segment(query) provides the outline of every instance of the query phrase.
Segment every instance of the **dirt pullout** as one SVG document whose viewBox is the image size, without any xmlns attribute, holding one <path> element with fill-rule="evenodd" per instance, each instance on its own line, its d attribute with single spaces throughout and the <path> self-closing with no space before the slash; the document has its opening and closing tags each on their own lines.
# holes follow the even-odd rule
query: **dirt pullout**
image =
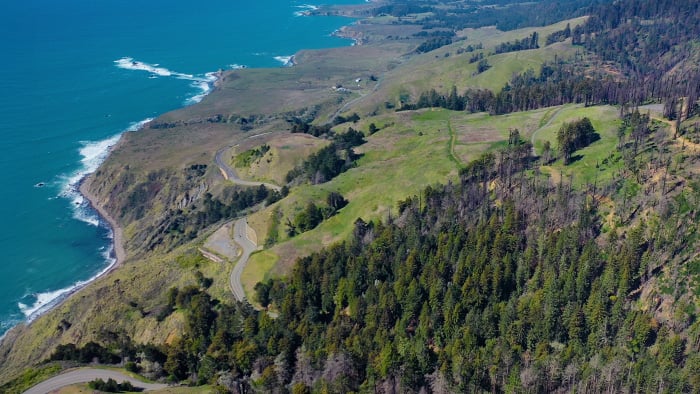
<svg viewBox="0 0 700 394">
<path fill-rule="evenodd" d="M 237 257 L 239 253 L 239 249 L 233 241 L 232 238 L 232 232 L 233 222 L 228 222 L 222 226 L 211 235 L 204 244 L 202 253 L 206 257 L 216 262 L 222 263 L 224 261 L 219 257 L 222 256 L 230 261 L 234 261 Z"/>
</svg>

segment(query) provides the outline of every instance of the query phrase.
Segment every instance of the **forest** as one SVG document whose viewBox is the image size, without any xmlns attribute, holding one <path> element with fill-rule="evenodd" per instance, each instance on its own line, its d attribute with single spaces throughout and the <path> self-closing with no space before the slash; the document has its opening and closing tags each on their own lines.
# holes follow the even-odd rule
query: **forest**
<svg viewBox="0 0 700 394">
<path fill-rule="evenodd" d="M 591 7 L 591 17 L 582 25 L 556 32 L 546 38 L 547 45 L 571 37 L 574 44 L 582 46 L 602 60 L 612 62 L 616 69 L 611 72 L 603 67 L 590 69 L 590 57 L 577 56 L 571 59 L 561 59 L 543 64 L 538 73 L 534 69 L 515 76 L 500 91 L 480 90 L 468 90 L 462 94 L 455 92 L 447 94 L 431 91 L 422 93 L 414 104 L 406 103 L 397 110 L 408 110 L 429 107 L 439 107 L 456 110 L 502 114 L 571 103 L 582 103 L 586 105 L 610 104 L 634 107 L 649 102 L 663 102 L 665 107 L 664 115 L 672 119 L 687 118 L 697 111 L 697 102 L 700 89 L 700 70 L 697 66 L 697 38 L 699 34 L 700 5 L 691 0 L 654 2 L 639 0 L 628 0 Z M 496 48 L 496 53 L 533 48 L 537 41 L 531 38 L 503 43 Z M 489 61 L 478 57 L 474 60 Z"/>
<path fill-rule="evenodd" d="M 700 202 L 700 185 L 695 184 L 668 200 L 658 220 L 638 221 L 628 219 L 624 233 L 608 227 L 599 211 L 601 200 L 627 198 L 617 193 L 618 187 L 632 172 L 621 174 L 608 185 L 577 190 L 566 184 L 553 185 L 545 178 L 527 175 L 538 163 L 529 146 L 512 133 L 508 145 L 499 151 L 484 154 L 460 171 L 459 183 L 430 186 L 417 195 L 398 202 L 398 214 L 378 223 L 357 219 L 351 239 L 299 260 L 288 278 L 272 279 L 256 287 L 258 299 L 276 318 L 242 304 L 228 305 L 210 297 L 204 280 L 197 286 L 171 290 L 168 308 L 185 316 L 184 336 L 165 346 L 141 345 L 119 336 L 104 348 L 90 343 L 82 350 L 70 345 L 58 348 L 53 358 L 130 357 L 134 368 L 146 376 L 201 384 L 212 383 L 223 391 L 242 393 L 254 390 L 268 392 L 438 392 L 668 391 L 689 392 L 700 390 L 700 329 L 692 305 L 680 306 L 671 320 L 661 321 L 652 312 L 637 308 L 640 287 L 653 279 L 660 266 L 684 259 L 684 248 L 693 249 L 699 238 L 686 226 L 700 219 L 700 210 L 692 208 Z M 630 152 L 636 142 L 654 141 L 657 131 L 644 116 L 632 112 L 623 123 L 619 149 Z M 632 213 L 651 204 L 641 192 L 625 204 Z M 587 129 L 585 119 L 562 130 Z M 636 151 L 636 160 L 647 160 L 648 152 Z M 651 162 L 666 162 L 661 156 Z"/>
<path fill-rule="evenodd" d="M 171 289 L 158 318 L 177 314 L 184 319 L 183 334 L 164 345 L 144 344 L 118 334 L 97 343 L 58 346 L 51 359 L 84 362 L 89 359 L 130 362 L 130 368 L 149 378 L 193 385 L 211 385 L 220 392 L 320 393 L 331 392 L 391 393 L 518 392 L 700 392 L 700 324 L 696 305 L 700 290 L 699 246 L 700 190 L 698 157 L 678 135 L 685 132 L 697 137 L 697 128 L 678 128 L 681 120 L 696 115 L 700 80 L 697 50 L 700 34 L 700 3 L 690 0 L 622 0 L 614 2 L 542 1 L 529 8 L 515 4 L 497 26 L 504 29 L 538 21 L 581 15 L 586 10 L 591 16 L 583 25 L 563 30 L 546 38 L 547 44 L 569 39 L 589 55 L 553 61 L 515 76 L 500 90 L 428 91 L 396 110 L 441 107 L 456 111 L 487 112 L 496 115 L 570 103 L 619 105 L 621 117 L 616 146 L 600 166 L 610 166 L 608 179 L 578 185 L 560 174 L 557 182 L 542 173 L 542 166 L 567 165 L 576 159 L 575 153 L 600 138 L 588 117 L 564 123 L 556 134 L 558 150 L 554 155 L 547 144 L 541 156 L 512 128 L 508 140 L 461 167 L 455 181 L 426 187 L 419 193 L 396 202 L 395 212 L 382 220 L 355 220 L 351 237 L 298 260 L 288 276 L 268 278 L 254 287 L 258 311 L 251 304 L 222 302 L 209 293 L 210 279 L 193 270 L 197 285 Z M 353 148 L 365 142 L 363 133 L 353 129 L 336 135 L 330 125 L 317 126 L 292 118 L 293 132 L 309 133 L 332 141 L 286 175 L 289 185 L 326 182 L 356 164 Z M 180 238 L 255 205 L 285 197 L 263 188 L 229 190 L 222 201 L 208 195 L 196 210 L 182 213 L 183 223 L 171 223 L 167 233 Z M 287 226 L 290 237 L 309 230 L 348 204 L 342 194 L 330 193 L 323 207 L 311 201 Z M 463 11 L 436 15 L 427 26 L 461 28 L 492 21 L 492 17 L 476 22 L 466 6 Z M 678 121 L 674 133 L 636 107 L 648 103 L 663 103 L 665 116 Z M 397 16 L 434 9 L 430 2 L 412 2 L 382 8 L 382 12 Z M 537 35 L 503 45 L 502 51 L 529 49 L 537 45 Z M 615 70 L 587 67 L 611 63 Z M 441 46 L 445 36 L 427 42 Z"/>
<path fill-rule="evenodd" d="M 324 183 L 332 179 L 341 173 L 346 171 L 353 166 L 359 155 L 354 152 L 353 148 L 360 145 L 365 142 L 363 133 L 350 127 L 345 133 L 330 133 L 326 135 L 333 140 L 331 144 L 321 149 L 317 152 L 311 155 L 300 165 L 291 170 L 286 176 L 286 181 L 290 183 L 308 181 L 314 184 Z M 319 128 L 310 128 L 309 131 L 319 130 Z"/>
</svg>

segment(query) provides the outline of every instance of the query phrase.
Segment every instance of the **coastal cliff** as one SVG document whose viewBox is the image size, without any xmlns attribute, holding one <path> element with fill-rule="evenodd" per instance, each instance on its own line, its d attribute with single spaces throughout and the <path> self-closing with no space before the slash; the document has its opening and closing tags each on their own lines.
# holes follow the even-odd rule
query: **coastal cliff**
<svg viewBox="0 0 700 394">
<path fill-rule="evenodd" d="M 46 358 L 57 344 L 83 346 L 94 340 L 124 362 L 127 356 L 150 378 L 212 386 L 220 391 L 377 392 L 548 392 L 655 391 L 666 381 L 673 392 L 699 389 L 700 323 L 696 320 L 700 279 L 697 260 L 700 199 L 697 112 L 676 104 L 689 94 L 671 78 L 662 82 L 667 89 L 640 92 L 638 82 L 595 62 L 608 43 L 583 50 L 581 40 L 602 38 L 609 27 L 594 24 L 611 13 L 516 30 L 430 28 L 445 18 L 444 10 L 427 9 L 415 7 L 406 26 L 396 24 L 411 10 L 386 8 L 384 24 L 363 24 L 368 44 L 349 48 L 299 52 L 292 68 L 226 71 L 214 92 L 200 104 L 165 114 L 139 132 L 127 133 L 100 169 L 83 184 L 84 190 L 124 234 L 124 263 L 27 327 L 16 329 L 0 349 L 0 374 L 17 374 L 20 368 Z M 251 256 L 243 273 L 230 270 L 240 248 L 246 261 L 251 251 L 248 224 L 266 249 Z M 668 105 L 628 106 L 631 93 L 648 94 L 642 102 L 671 98 Z M 227 247 L 218 255 L 204 249 L 217 242 Z M 450 22 L 466 21 L 467 15 L 458 7 Z M 539 22 L 538 2 L 524 8 Z M 155 356 L 139 356 L 143 346 L 155 346 Z M 623 28 L 611 37 L 634 35 L 636 30 Z M 582 33 L 581 27 L 602 30 L 594 37 Z M 679 112 L 675 123 L 659 112 Z M 248 176 L 247 188 L 230 180 Z"/>
<path fill-rule="evenodd" d="M 290 115 L 326 117 L 348 99 L 346 94 L 335 92 L 330 88 L 337 84 L 351 85 L 354 79 L 385 71 L 389 62 L 406 52 L 412 43 L 408 42 L 387 47 L 369 46 L 300 52 L 296 57 L 298 64 L 291 68 L 234 70 L 223 73 L 214 92 L 198 104 L 162 115 L 140 130 L 125 133 L 98 170 L 82 182 L 81 189 L 114 230 L 118 263 L 110 272 L 87 285 L 29 324 L 19 325 L 10 331 L 0 345 L 0 374 L 6 382 L 28 366 L 49 358 L 57 345 L 72 343 L 80 346 L 92 341 L 109 345 L 128 339 L 141 343 L 165 343 L 179 336 L 184 324 L 182 314 L 175 312 L 162 319 L 158 315 L 168 303 L 168 289 L 197 284 L 196 271 L 214 280 L 210 290 L 221 300 L 232 300 L 227 278 L 230 267 L 202 259 L 196 248 L 212 229 L 200 226 L 181 228 L 179 221 L 183 215 L 201 210 L 203 200 L 207 194 L 218 200 L 231 185 L 224 180 L 214 162 L 215 153 L 226 146 L 259 144 L 279 133 L 288 133 L 289 126 L 286 120 Z"/>
</svg>

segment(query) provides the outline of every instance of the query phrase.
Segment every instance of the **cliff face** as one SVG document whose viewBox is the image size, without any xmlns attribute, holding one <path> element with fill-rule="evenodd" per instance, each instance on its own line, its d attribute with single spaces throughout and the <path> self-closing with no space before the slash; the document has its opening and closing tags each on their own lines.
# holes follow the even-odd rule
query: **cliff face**
<svg viewBox="0 0 700 394">
<path fill-rule="evenodd" d="M 318 51 L 303 51 L 296 67 L 273 69 L 248 69 L 224 73 L 215 91 L 198 104 L 162 115 L 143 130 L 126 133 L 99 170 L 87 179 L 85 187 L 97 205 L 105 211 L 123 231 L 125 259 L 119 268 L 90 284 L 29 325 L 16 327 L 0 345 L 0 383 L 10 380 L 24 369 L 48 358 L 57 345 L 71 343 L 81 346 L 90 341 L 96 341 L 104 345 L 114 344 L 127 337 L 138 343 L 162 343 L 182 333 L 183 317 L 177 310 L 160 321 L 157 316 L 167 303 L 167 293 L 170 288 L 197 284 L 196 271 L 214 280 L 208 291 L 222 301 L 233 301 L 228 285 L 229 265 L 210 262 L 198 255 L 196 243 L 208 234 L 210 221 L 195 228 L 182 226 L 180 218 L 197 216 L 210 193 L 215 200 L 222 197 L 227 186 L 214 162 L 215 152 L 239 144 L 262 144 L 268 136 L 288 132 L 287 117 L 292 116 L 328 119 L 352 96 L 331 89 L 335 84 L 352 85 L 355 78 L 381 74 L 388 68 L 387 64 L 408 51 L 416 42 L 408 40 L 386 47 L 366 46 Z M 358 89 L 356 94 L 368 94 L 370 85 Z"/>
<path fill-rule="evenodd" d="M 182 235 L 172 230 L 174 221 L 184 212 L 194 209 L 198 201 L 214 188 L 210 185 L 222 179 L 212 164 L 213 151 L 205 145 L 193 150 L 182 149 L 178 154 L 165 148 L 170 140 L 147 130 L 125 134 L 106 162 L 93 174 L 84 181 L 84 190 L 103 214 L 109 215 L 112 223 L 123 229 L 123 236 L 114 238 L 124 243 L 126 253 L 119 268 L 93 282 L 29 325 L 21 325 L 10 331 L 0 347 L 0 382 L 10 379 L 27 367 L 49 357 L 57 345 L 71 343 L 81 346 L 90 341 L 106 344 L 113 344 L 129 337 L 139 343 L 163 343 L 169 336 L 182 331 L 182 317 L 176 312 L 163 320 L 156 317 L 167 301 L 166 294 L 169 288 L 194 284 L 196 279 L 190 274 L 198 269 L 208 275 L 224 278 L 213 285 L 226 290 L 226 266 L 187 265 L 181 257 L 188 254 L 192 248 L 187 245 Z M 143 144 L 150 145 L 153 150 L 144 151 Z M 162 138 L 156 149 L 156 137 Z"/>
<path fill-rule="evenodd" d="M 90 191 L 99 199 L 98 203 L 124 228 L 127 235 L 125 246 L 131 256 L 140 256 L 156 250 L 168 250 L 178 242 L 177 237 L 168 235 L 167 233 L 181 212 L 192 209 L 197 201 L 209 190 L 211 181 L 207 179 L 207 164 L 192 164 L 183 168 L 165 168 L 146 172 L 128 166 L 109 166 L 103 169 L 90 180 Z"/>
</svg>

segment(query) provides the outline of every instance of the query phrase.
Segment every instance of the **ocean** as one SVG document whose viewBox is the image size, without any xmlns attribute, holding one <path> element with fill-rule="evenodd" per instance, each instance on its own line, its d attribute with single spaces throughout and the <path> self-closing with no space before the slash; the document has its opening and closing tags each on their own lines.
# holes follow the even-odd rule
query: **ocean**
<svg viewBox="0 0 700 394">
<path fill-rule="evenodd" d="M 196 103 L 210 90 L 213 71 L 238 67 L 282 67 L 297 50 L 345 46 L 352 42 L 331 36 L 333 31 L 353 21 L 347 18 L 302 16 L 301 12 L 316 7 L 305 2 L 289 0 L 214 0 L 202 3 L 180 0 L 99 0 L 8 0 L 0 14 L 0 50 L 5 60 L 0 61 L 0 173 L 0 215 L 6 225 L 0 226 L 0 336 L 17 323 L 31 320 L 112 265 L 111 231 L 75 190 L 80 179 L 97 168 L 121 133 L 165 112 Z M 356 4 L 363 0 L 328 0 L 325 4 Z"/>
</svg>

